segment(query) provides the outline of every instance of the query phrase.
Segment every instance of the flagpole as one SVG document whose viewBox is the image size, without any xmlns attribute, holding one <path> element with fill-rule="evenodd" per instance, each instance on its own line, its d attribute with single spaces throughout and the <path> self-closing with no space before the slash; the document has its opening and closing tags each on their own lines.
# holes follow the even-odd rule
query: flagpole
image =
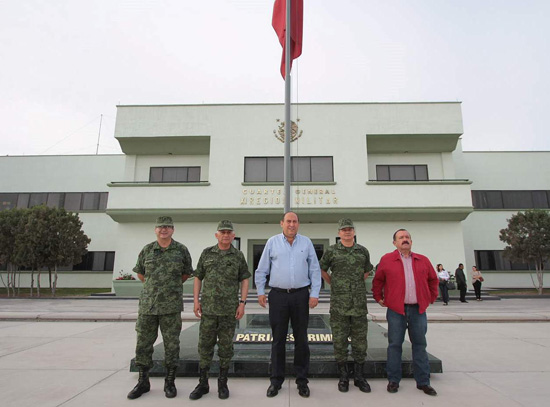
<svg viewBox="0 0 550 407">
<path fill-rule="evenodd" d="M 285 197 L 284 210 L 285 213 L 290 211 L 291 195 L 291 190 L 290 186 L 291 182 L 291 164 L 290 153 L 291 131 L 291 79 L 290 75 L 291 65 L 291 54 L 292 56 L 291 41 L 292 24 L 291 17 L 291 6 L 292 0 L 286 0 L 286 19 L 285 42 L 285 122 L 284 155 L 284 193 Z"/>
</svg>

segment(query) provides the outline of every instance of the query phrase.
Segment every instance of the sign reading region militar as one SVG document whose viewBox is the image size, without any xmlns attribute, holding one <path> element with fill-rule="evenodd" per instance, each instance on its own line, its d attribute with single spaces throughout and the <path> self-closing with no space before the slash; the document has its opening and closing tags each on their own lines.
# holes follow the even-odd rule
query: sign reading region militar
<svg viewBox="0 0 550 407">
<path fill-rule="evenodd" d="M 299 205 L 314 205 L 321 206 L 338 205 L 338 199 L 334 188 L 312 187 L 306 188 L 297 188 L 292 191 L 294 204 Z M 279 205 L 284 203 L 284 192 L 283 188 L 243 188 L 240 201 L 240 205 L 256 206 Z"/>
</svg>

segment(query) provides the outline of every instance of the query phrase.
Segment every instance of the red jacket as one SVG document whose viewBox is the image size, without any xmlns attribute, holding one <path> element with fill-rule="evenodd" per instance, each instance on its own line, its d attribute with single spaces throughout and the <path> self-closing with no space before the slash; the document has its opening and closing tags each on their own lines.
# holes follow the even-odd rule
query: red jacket
<svg viewBox="0 0 550 407">
<path fill-rule="evenodd" d="M 374 277 L 372 287 L 374 299 L 378 302 L 383 299 L 386 306 L 395 312 L 404 315 L 405 284 L 404 269 L 403 263 L 399 251 L 395 250 L 394 252 L 388 253 L 381 258 Z M 437 274 L 431 263 L 427 257 L 416 253 L 411 253 L 413 270 L 414 274 L 417 299 L 419 307 L 419 313 L 424 313 L 428 306 L 436 300 L 438 293 L 438 279 Z"/>
</svg>

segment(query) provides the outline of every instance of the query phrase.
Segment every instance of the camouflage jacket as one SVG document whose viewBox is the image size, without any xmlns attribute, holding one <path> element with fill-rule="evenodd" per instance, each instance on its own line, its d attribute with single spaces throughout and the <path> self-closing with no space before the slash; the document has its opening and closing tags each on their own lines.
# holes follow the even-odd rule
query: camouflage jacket
<svg viewBox="0 0 550 407">
<path fill-rule="evenodd" d="M 364 278 L 364 274 L 372 270 L 373 266 L 370 262 L 370 256 L 368 250 L 362 246 L 355 243 L 353 247 L 347 248 L 340 242 L 326 249 L 320 261 L 320 265 L 321 269 L 328 272 L 330 268 L 331 282 L 331 290 L 330 311 L 343 315 L 358 316 L 367 314 L 366 289 Z"/>
<path fill-rule="evenodd" d="M 232 246 L 226 251 L 221 250 L 215 245 L 204 250 L 199 259 L 195 273 L 195 277 L 202 281 L 202 289 L 201 302 L 202 312 L 206 315 L 230 315 L 235 313 L 239 303 L 239 287 L 241 282 L 251 276 L 243 253 Z"/>
<path fill-rule="evenodd" d="M 171 244 L 164 249 L 155 241 L 145 246 L 141 251 L 138 257 L 137 263 L 133 270 L 134 272 L 145 276 L 144 287 L 140 297 L 139 306 L 139 312 L 148 315 L 158 315 L 181 312 L 183 308 L 183 301 L 182 274 L 191 275 L 193 271 L 191 257 L 187 248 L 179 242 L 172 240 Z"/>
</svg>

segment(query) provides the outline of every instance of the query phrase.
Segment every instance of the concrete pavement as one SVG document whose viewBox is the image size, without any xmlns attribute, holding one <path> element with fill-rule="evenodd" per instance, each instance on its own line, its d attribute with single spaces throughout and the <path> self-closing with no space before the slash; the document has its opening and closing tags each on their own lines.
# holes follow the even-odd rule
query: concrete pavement
<svg viewBox="0 0 550 407">
<path fill-rule="evenodd" d="M 2 406 L 107 406 L 132 405 L 147 406 L 192 404 L 206 406 L 220 403 L 236 407 L 256 406 L 260 403 L 269 406 L 332 406 L 336 403 L 366 404 L 392 406 L 451 405 L 499 406 L 547 406 L 550 398 L 550 299 L 510 299 L 467 303 L 451 302 L 448 307 L 436 302 L 429 309 L 428 351 L 443 360 L 444 373 L 432 375 L 432 384 L 439 393 L 438 397 L 430 397 L 417 390 L 412 379 L 404 379 L 397 394 L 386 393 L 386 379 L 369 379 L 373 392 L 365 395 L 351 385 L 349 393 L 338 393 L 335 379 L 312 379 L 310 386 L 312 394 L 309 399 L 299 398 L 292 379 L 288 379 L 279 395 L 271 400 L 264 396 L 269 380 L 229 378 L 231 397 L 223 402 L 217 398 L 216 379 L 211 379 L 211 392 L 198 401 L 189 400 L 188 395 L 196 385 L 196 378 L 178 378 L 176 382 L 179 394 L 175 399 L 165 399 L 163 391 L 163 378 L 152 378 L 152 391 L 136 400 L 127 400 L 126 395 L 136 383 L 137 374 L 129 372 L 130 359 L 134 356 L 135 339 L 134 322 L 137 315 L 137 300 L 95 299 L 58 299 L 54 300 L 0 299 L 0 390 Z M 373 303 L 368 303 L 372 319 L 385 326 L 384 309 Z M 193 324 L 194 316 L 186 310 L 183 314 L 185 329 Z M 266 312 L 255 303 L 248 303 L 248 313 Z M 313 312 L 320 313 L 328 312 L 328 304 L 322 304 Z"/>
</svg>

